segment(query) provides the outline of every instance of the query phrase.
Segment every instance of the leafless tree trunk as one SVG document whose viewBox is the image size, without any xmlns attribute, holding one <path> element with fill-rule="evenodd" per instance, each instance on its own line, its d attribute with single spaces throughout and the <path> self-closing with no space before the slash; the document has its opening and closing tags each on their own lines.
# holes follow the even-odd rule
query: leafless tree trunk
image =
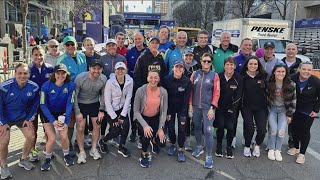
<svg viewBox="0 0 320 180">
<path fill-rule="evenodd" d="M 232 6 L 233 13 L 236 17 L 243 18 L 247 18 L 251 16 L 252 12 L 259 8 L 262 3 L 260 0 L 235 0 L 237 1 L 232 1 L 233 5 Z"/>
<path fill-rule="evenodd" d="M 26 61 L 28 57 L 27 56 L 27 44 L 26 37 L 27 39 L 26 34 L 26 26 L 28 10 L 28 4 L 30 0 L 20 0 L 20 4 L 22 17 L 22 39 L 23 53 L 23 57 L 25 61 Z"/>
<path fill-rule="evenodd" d="M 269 0 L 266 3 L 272 8 L 276 10 L 279 14 L 281 18 L 281 19 L 285 20 L 286 19 L 287 11 L 289 7 L 291 2 L 293 1 L 291 0 Z"/>
</svg>

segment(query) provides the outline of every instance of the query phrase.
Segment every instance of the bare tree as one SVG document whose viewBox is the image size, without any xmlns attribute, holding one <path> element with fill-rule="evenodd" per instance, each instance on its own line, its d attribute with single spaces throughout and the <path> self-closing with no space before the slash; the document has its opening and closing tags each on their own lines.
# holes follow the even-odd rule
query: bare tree
<svg viewBox="0 0 320 180">
<path fill-rule="evenodd" d="M 215 19 L 215 21 L 222 21 L 229 12 L 228 11 L 226 7 L 226 1 L 224 0 L 216 0 L 215 3 L 213 12 Z"/>
<path fill-rule="evenodd" d="M 30 1 L 31 0 L 20 0 L 20 9 L 22 16 L 22 42 L 23 52 L 23 56 L 24 60 L 27 60 L 27 43 L 26 38 L 27 40 L 26 35 L 26 26 L 28 10 L 28 5 Z"/>
<path fill-rule="evenodd" d="M 286 19 L 287 11 L 290 5 L 290 3 L 294 0 L 268 0 L 266 3 L 273 9 L 275 9 L 279 14 L 281 18 L 281 19 L 285 20 Z"/>
<path fill-rule="evenodd" d="M 232 3 L 233 14 L 237 17 L 242 18 L 246 18 L 250 17 L 255 10 L 258 9 L 263 2 L 260 0 L 235 0 L 237 1 L 232 1 L 233 5 Z"/>
<path fill-rule="evenodd" d="M 193 1 L 186 1 L 186 3 L 178 9 L 173 12 L 173 16 L 175 20 L 179 26 L 188 27 L 200 27 L 201 25 L 202 19 L 201 0 L 195 0 Z"/>
</svg>

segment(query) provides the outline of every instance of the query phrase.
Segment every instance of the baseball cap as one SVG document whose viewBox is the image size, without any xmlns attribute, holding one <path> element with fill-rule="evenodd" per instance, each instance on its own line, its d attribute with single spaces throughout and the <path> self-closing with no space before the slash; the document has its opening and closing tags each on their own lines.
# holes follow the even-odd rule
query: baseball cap
<svg viewBox="0 0 320 180">
<path fill-rule="evenodd" d="M 64 45 L 68 42 L 74 42 L 76 44 L 77 43 L 76 39 L 72 36 L 67 36 L 63 39 L 63 43 Z"/>
<path fill-rule="evenodd" d="M 184 64 L 183 60 L 176 60 L 173 65 L 172 67 L 174 67 L 178 65 L 182 65 L 184 68 Z"/>
<path fill-rule="evenodd" d="M 267 47 L 275 48 L 275 44 L 271 41 L 267 41 L 264 45 L 264 48 L 269 48 Z"/>
<path fill-rule="evenodd" d="M 103 68 L 104 67 L 100 60 L 96 59 L 95 59 L 90 63 L 90 67 L 94 67 L 95 65 L 99 65 Z"/>
<path fill-rule="evenodd" d="M 127 69 L 126 65 L 122 62 L 119 62 L 115 64 L 115 69 L 122 68 Z"/>
<path fill-rule="evenodd" d="M 193 51 L 190 49 L 188 49 L 184 51 L 183 54 L 192 54 L 193 56 Z"/>
<path fill-rule="evenodd" d="M 106 45 L 111 44 L 109 43 L 117 44 L 115 40 L 116 39 L 108 39 L 106 43 Z"/>
<path fill-rule="evenodd" d="M 160 43 L 160 41 L 158 37 L 154 36 L 155 37 L 150 37 L 149 42 L 149 43 L 154 40 L 157 40 L 158 43 Z"/>
<path fill-rule="evenodd" d="M 59 64 L 55 66 L 53 70 L 55 72 L 60 71 L 64 71 L 68 73 L 67 67 L 63 64 Z"/>
</svg>

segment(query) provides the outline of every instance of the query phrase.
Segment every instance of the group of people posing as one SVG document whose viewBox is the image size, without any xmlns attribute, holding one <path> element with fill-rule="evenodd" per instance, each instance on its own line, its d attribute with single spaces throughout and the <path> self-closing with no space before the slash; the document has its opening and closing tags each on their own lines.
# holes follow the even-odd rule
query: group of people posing
<svg viewBox="0 0 320 180">
<path fill-rule="evenodd" d="M 46 139 L 44 153 L 45 157 L 40 170 L 50 170 L 54 144 L 56 140 L 56 132 L 59 133 L 63 155 L 66 166 L 74 165 L 73 144 L 78 144 L 77 164 L 86 163 L 85 136 L 90 130 L 92 135 L 92 143 L 88 154 L 95 160 L 102 158 L 101 154 L 108 153 L 108 141 L 118 139 L 118 153 L 125 157 L 130 157 L 130 152 L 126 147 L 127 138 L 131 128 L 130 141 L 136 142 L 141 151 L 140 166 L 148 168 L 152 159 L 151 152 L 159 155 L 160 149 L 168 145 L 168 156 L 176 156 L 178 162 L 186 162 L 185 151 L 192 151 L 193 157 L 198 157 L 205 152 L 205 168 L 213 168 L 213 153 L 218 157 L 234 158 L 233 149 L 236 143 L 237 121 L 240 111 L 243 118 L 244 156 L 260 157 L 260 148 L 267 134 L 268 159 L 282 161 L 281 151 L 288 123 L 289 145 L 288 155 L 298 155 L 296 162 L 301 164 L 305 163 L 305 154 L 310 138 L 310 129 L 320 107 L 320 80 L 312 75 L 313 66 L 311 62 L 303 62 L 296 57 L 297 47 L 292 42 L 286 46 L 286 58 L 278 59 L 274 56 L 275 46 L 272 41 L 264 43 L 264 56 L 260 59 L 252 54 L 252 41 L 247 38 L 242 40 L 239 52 L 237 46 L 230 43 L 231 37 L 228 32 L 221 33 L 221 43 L 218 48 L 208 44 L 208 32 L 204 30 L 198 33 L 198 46 L 192 50 L 186 45 L 187 33 L 183 31 L 177 32 L 176 45 L 168 40 L 169 28 L 160 26 L 159 36 L 150 38 L 146 47 L 143 35 L 138 32 L 134 34 L 135 46 L 128 50 L 124 46 L 124 33 L 118 33 L 114 39 L 109 39 L 106 43 L 106 54 L 102 56 L 94 50 L 94 40 L 88 37 L 83 40 L 85 52 L 78 52 L 75 38 L 69 35 L 63 39 L 64 53 L 59 51 L 59 43 L 55 40 L 49 40 L 47 54 L 39 45 L 32 48 L 32 64 L 19 63 L 15 68 L 15 77 L 0 84 L 0 155 L 1 179 L 13 177 L 7 165 L 8 148 L 10 137 L 10 127 L 16 125 L 22 132 L 26 139 L 18 166 L 30 171 L 35 166 L 30 162 L 39 160 L 36 148 L 38 118 L 43 123 Z M 191 145 L 191 133 L 194 132 L 196 146 Z M 225 135 L 227 141 L 225 151 L 222 144 Z M 214 132 L 217 138 L 216 148 L 214 152 Z M 76 136 L 76 142 L 72 142 L 74 133 Z M 108 123 L 110 128 L 106 133 Z"/>
</svg>

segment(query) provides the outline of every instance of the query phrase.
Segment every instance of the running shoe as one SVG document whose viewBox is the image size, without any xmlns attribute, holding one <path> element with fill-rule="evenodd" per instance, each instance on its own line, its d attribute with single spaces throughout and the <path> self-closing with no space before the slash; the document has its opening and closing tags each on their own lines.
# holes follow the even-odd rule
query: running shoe
<svg viewBox="0 0 320 180">
<path fill-rule="evenodd" d="M 141 153 L 141 158 L 139 158 L 140 162 L 140 166 L 144 168 L 148 168 L 150 165 L 149 156 L 148 158 L 148 153 L 144 154 Z"/>
<path fill-rule="evenodd" d="M 276 159 L 275 155 L 275 151 L 272 149 L 271 148 L 268 152 L 268 159 L 269 159 L 273 161 Z"/>
<path fill-rule="evenodd" d="M 78 154 L 78 158 L 77 163 L 79 164 L 84 163 L 82 164 L 86 163 L 86 154 L 87 153 L 83 152 Z"/>
<path fill-rule="evenodd" d="M 244 147 L 244 150 L 243 155 L 246 157 L 251 157 L 252 153 L 251 155 L 251 149 L 248 147 Z"/>
<path fill-rule="evenodd" d="M 195 150 L 194 150 L 192 154 L 194 157 L 199 157 L 203 152 L 204 154 L 203 147 L 204 146 L 199 145 L 201 146 L 197 146 Z"/>
<path fill-rule="evenodd" d="M 206 160 L 204 166 L 204 168 L 211 169 L 213 166 L 213 161 L 212 156 L 206 156 Z"/>
<path fill-rule="evenodd" d="M 130 153 L 127 148 L 123 147 L 119 147 L 118 152 L 120 154 L 124 157 L 126 158 L 130 156 Z"/>
<path fill-rule="evenodd" d="M 215 155 L 217 157 L 223 157 L 222 148 L 223 147 L 219 145 L 216 150 Z"/>
<path fill-rule="evenodd" d="M 275 160 L 278 161 L 282 161 L 283 159 L 280 151 L 279 150 L 275 150 L 274 155 L 275 153 Z"/>
<path fill-rule="evenodd" d="M 305 155 L 301 154 L 299 154 L 296 160 L 296 163 L 300 164 L 304 164 L 305 162 Z"/>
<path fill-rule="evenodd" d="M 258 145 L 254 146 L 254 151 L 253 149 L 252 155 L 255 157 L 259 157 L 260 155 L 260 146 L 256 146 Z"/>
<path fill-rule="evenodd" d="M 37 148 L 33 148 L 30 153 L 29 156 L 29 161 L 31 162 L 35 162 L 39 161 L 38 151 Z"/>
<path fill-rule="evenodd" d="M 185 155 L 183 151 L 177 151 L 177 161 L 180 162 L 185 162 L 186 160 L 186 159 Z"/>
<path fill-rule="evenodd" d="M 294 148 L 289 149 L 287 152 L 287 154 L 293 156 L 299 153 L 300 151 L 300 150 L 293 147 Z"/>
<path fill-rule="evenodd" d="M 231 159 L 235 158 L 234 157 L 232 150 L 232 148 L 231 147 L 227 147 L 226 150 L 226 158 Z"/>
<path fill-rule="evenodd" d="M 160 149 L 158 145 L 157 144 L 152 142 L 153 141 L 150 141 L 151 149 L 152 149 L 152 153 L 157 154 L 161 153 L 160 152 Z"/>
<path fill-rule="evenodd" d="M 72 157 L 71 158 L 70 154 L 66 154 L 68 155 L 64 155 L 64 161 L 67 167 L 68 166 L 74 165 L 74 161 Z"/>
<path fill-rule="evenodd" d="M 97 160 L 102 158 L 100 153 L 99 153 L 97 149 L 92 150 L 92 148 L 89 152 L 89 154 L 92 158 L 93 157 L 94 160 Z"/>
<path fill-rule="evenodd" d="M 1 179 L 5 179 L 13 177 L 12 176 L 12 175 L 7 165 L 6 165 L 2 167 L 1 168 Z"/>
<path fill-rule="evenodd" d="M 29 160 L 30 159 L 23 159 L 25 160 L 20 159 L 20 161 L 18 165 L 26 170 L 28 170 L 28 171 L 35 167 Z"/>
<path fill-rule="evenodd" d="M 100 152 L 101 153 L 105 154 L 109 152 L 108 147 L 108 146 L 101 138 L 98 142 L 98 149 Z"/>
<path fill-rule="evenodd" d="M 51 158 L 46 158 L 44 162 L 41 166 L 41 170 L 44 171 L 49 171 L 50 170 Z"/>
<path fill-rule="evenodd" d="M 177 150 L 177 149 L 175 145 L 171 145 L 168 150 L 168 152 L 167 152 L 169 156 L 171 156 L 175 155 L 175 154 Z"/>
</svg>

